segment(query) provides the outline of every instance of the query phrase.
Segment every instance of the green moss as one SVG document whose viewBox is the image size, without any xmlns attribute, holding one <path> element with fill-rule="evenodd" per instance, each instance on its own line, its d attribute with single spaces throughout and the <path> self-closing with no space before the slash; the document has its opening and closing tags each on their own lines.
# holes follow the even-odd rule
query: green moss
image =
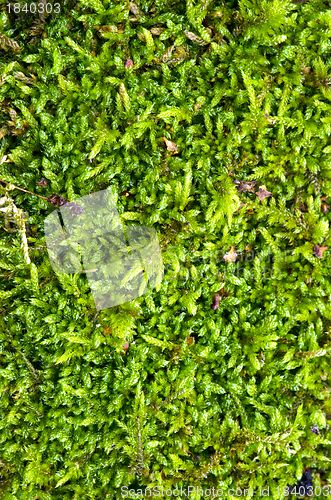
<svg viewBox="0 0 331 500">
<path fill-rule="evenodd" d="M 124 220 L 153 226 L 158 232 L 166 271 L 160 290 L 152 290 L 136 300 L 96 314 L 85 274 L 57 275 L 52 270 L 46 250 L 43 221 L 53 208 L 46 200 L 1 183 L 1 196 L 8 196 L 1 206 L 0 279 L 1 317 L 0 491 L 3 499 L 123 498 L 125 485 L 135 489 L 158 486 L 168 488 L 195 486 L 221 488 L 228 499 L 230 488 L 251 488 L 247 498 L 258 498 L 260 487 L 270 487 L 270 497 L 279 498 L 286 485 L 296 485 L 307 467 L 312 471 L 313 485 L 324 487 L 330 479 L 330 400 L 329 395 L 331 306 L 329 211 L 331 180 L 330 155 L 330 38 L 331 18 L 328 1 L 163 1 L 119 2 L 81 0 L 61 2 L 61 12 L 43 15 L 9 12 L 5 4 L 0 7 L 0 179 L 46 198 L 55 193 L 69 200 L 112 186 L 119 196 L 117 207 Z M 219 294 L 219 308 L 211 309 L 215 293 Z M 206 494 L 198 491 L 192 498 L 203 499 Z"/>
</svg>

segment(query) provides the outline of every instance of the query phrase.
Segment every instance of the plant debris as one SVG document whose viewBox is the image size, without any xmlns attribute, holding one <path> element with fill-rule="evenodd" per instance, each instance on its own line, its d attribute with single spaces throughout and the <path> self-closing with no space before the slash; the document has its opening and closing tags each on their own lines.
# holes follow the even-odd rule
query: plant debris
<svg viewBox="0 0 331 500">
<path fill-rule="evenodd" d="M 324 251 L 325 252 L 328 248 L 328 246 L 324 246 L 314 245 L 313 250 L 314 255 L 319 258 L 323 258 Z"/>
<path fill-rule="evenodd" d="M 255 192 L 257 182 L 255 181 L 248 181 L 238 180 L 234 180 L 234 182 L 237 186 L 238 191 L 241 192 Z"/>
<path fill-rule="evenodd" d="M 46 199 L 53 205 L 56 206 L 62 206 L 67 203 L 68 203 L 68 200 L 61 196 L 56 194 L 54 194 L 50 196 Z"/>
<path fill-rule="evenodd" d="M 45 187 L 48 186 L 48 182 L 45 178 L 41 178 L 37 183 L 37 185 L 41 187 Z"/>
<path fill-rule="evenodd" d="M 233 263 L 236 262 L 238 255 L 236 251 L 234 246 L 232 246 L 229 251 L 223 257 L 224 260 L 229 263 Z"/>
<path fill-rule="evenodd" d="M 166 145 L 167 150 L 170 152 L 174 153 L 174 154 L 178 153 L 178 149 L 176 143 L 172 142 L 174 141 L 169 140 L 165 137 L 163 137 L 163 139 Z"/>
<path fill-rule="evenodd" d="M 262 185 L 263 186 L 259 186 L 259 188 L 256 194 L 260 201 L 263 201 L 265 198 L 273 196 L 271 192 L 267 190 L 266 186 Z"/>
<path fill-rule="evenodd" d="M 134 65 L 133 61 L 131 60 L 133 59 L 127 59 L 125 63 L 125 68 L 128 69 L 132 68 Z"/>
</svg>

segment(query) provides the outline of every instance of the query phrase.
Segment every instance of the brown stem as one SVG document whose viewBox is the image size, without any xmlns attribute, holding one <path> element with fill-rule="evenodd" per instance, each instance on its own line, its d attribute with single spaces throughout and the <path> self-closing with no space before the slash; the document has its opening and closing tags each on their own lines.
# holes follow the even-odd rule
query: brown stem
<svg viewBox="0 0 331 500">
<path fill-rule="evenodd" d="M 23 188 L 17 186 L 9 182 L 2 179 L 0 179 L 0 183 L 6 184 L 8 186 L 10 185 L 14 187 L 14 188 L 32 195 L 36 196 L 49 202 L 48 198 L 44 196 L 37 194 Z"/>
</svg>

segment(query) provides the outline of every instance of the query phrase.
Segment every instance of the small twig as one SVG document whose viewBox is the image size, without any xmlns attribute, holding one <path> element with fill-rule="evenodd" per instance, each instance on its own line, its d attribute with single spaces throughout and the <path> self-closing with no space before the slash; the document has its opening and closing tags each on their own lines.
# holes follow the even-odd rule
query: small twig
<svg viewBox="0 0 331 500">
<path fill-rule="evenodd" d="M 20 230 L 22 241 L 22 245 L 23 253 L 25 261 L 28 265 L 32 263 L 31 262 L 29 255 L 29 250 L 27 237 L 26 233 L 26 229 L 25 222 L 22 210 L 18 209 L 12 200 L 10 200 L 11 202 L 11 206 L 14 217 Z"/>
<path fill-rule="evenodd" d="M 19 349 L 17 347 L 17 349 L 19 353 L 22 357 L 28 366 L 36 381 L 40 382 L 39 376 L 37 370 L 33 367 L 32 363 L 28 360 L 24 353 Z"/>
<path fill-rule="evenodd" d="M 54 194 L 48 197 L 43 196 L 20 187 L 2 179 L 0 179 L 0 184 L 2 183 L 6 185 L 10 189 L 17 189 L 21 191 L 38 197 L 57 207 L 66 204 L 70 205 L 72 210 L 76 213 L 81 213 L 82 209 L 72 202 L 69 204 L 67 200 L 61 196 L 56 194 Z"/>
<path fill-rule="evenodd" d="M 17 189 L 19 190 L 35 196 L 36 196 L 49 202 L 49 199 L 46 197 L 32 192 L 23 188 L 17 186 L 9 182 L 2 179 L 0 179 L 0 183 L 2 183 L 9 187 L 12 187 L 13 189 Z"/>
</svg>

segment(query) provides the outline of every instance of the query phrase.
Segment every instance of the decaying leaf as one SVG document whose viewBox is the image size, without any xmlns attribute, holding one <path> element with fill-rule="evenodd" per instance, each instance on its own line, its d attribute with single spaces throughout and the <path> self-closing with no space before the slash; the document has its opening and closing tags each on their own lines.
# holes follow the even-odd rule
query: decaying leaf
<svg viewBox="0 0 331 500">
<path fill-rule="evenodd" d="M 224 287 L 223 287 L 215 294 L 214 294 L 212 303 L 211 308 L 214 310 L 218 309 L 220 301 L 223 298 L 221 297 L 226 297 L 228 296 L 228 292 L 225 291 Z"/>
<path fill-rule="evenodd" d="M 326 203 L 322 203 L 321 206 L 321 210 L 323 214 L 327 214 L 329 211 L 330 207 L 331 206 Z"/>
<path fill-rule="evenodd" d="M 166 145 L 167 150 L 174 153 L 178 153 L 178 149 L 176 143 L 172 142 L 174 141 L 169 140 L 165 137 L 161 138 L 163 139 Z"/>
<path fill-rule="evenodd" d="M 268 191 L 265 185 L 261 185 L 263 186 L 259 186 L 259 189 L 256 194 L 258 198 L 262 201 L 267 197 L 271 197 L 272 195 L 272 193 Z"/>
<path fill-rule="evenodd" d="M 130 2 L 129 4 L 129 8 L 130 12 L 136 16 L 140 16 L 141 14 L 139 7 L 133 2 Z"/>
<path fill-rule="evenodd" d="M 226 253 L 223 257 L 223 259 L 227 262 L 236 262 L 238 254 L 237 253 L 234 246 L 233 245 L 230 249 L 230 251 Z"/>
<path fill-rule="evenodd" d="M 21 49 L 18 43 L 14 40 L 10 38 L 5 35 L 0 35 L 0 47 L 4 48 L 5 49 L 9 48 L 16 52 L 19 52 Z"/>
<path fill-rule="evenodd" d="M 120 195 L 125 197 L 127 198 L 131 196 L 129 195 L 131 195 L 129 191 L 126 190 L 122 192 L 121 191 Z"/>
<path fill-rule="evenodd" d="M 41 187 L 45 187 L 48 186 L 48 182 L 45 178 L 41 178 L 37 183 L 37 185 Z"/>
<path fill-rule="evenodd" d="M 327 196 L 323 196 L 319 199 L 321 199 L 321 210 L 323 214 L 327 214 L 329 212 L 330 206 L 327 202 L 326 204 Z"/>
<path fill-rule="evenodd" d="M 169 64 L 176 63 L 184 61 L 187 57 L 188 54 L 184 46 L 179 46 L 177 47 L 174 45 L 168 48 L 159 61 L 160 62 Z"/>
<path fill-rule="evenodd" d="M 315 245 L 313 249 L 313 252 L 316 257 L 321 258 L 322 258 L 324 253 L 328 248 L 328 246 L 323 246 Z"/>
<path fill-rule="evenodd" d="M 161 27 L 154 27 L 150 29 L 151 34 L 157 36 L 158 36 L 163 32 L 165 28 Z"/>
<path fill-rule="evenodd" d="M 299 207 L 300 211 L 305 213 L 308 212 L 308 208 L 306 204 L 304 203 L 300 203 Z"/>
<path fill-rule="evenodd" d="M 127 59 L 125 63 L 125 68 L 128 69 L 132 68 L 134 65 L 133 61 L 131 60 L 133 59 Z"/>
<path fill-rule="evenodd" d="M 193 33 L 189 31 L 185 30 L 187 31 L 184 32 L 187 38 L 193 42 L 198 44 L 201 45 L 205 45 L 206 43 L 205 41 Z"/>
<path fill-rule="evenodd" d="M 56 194 L 52 194 L 48 199 L 48 200 L 52 205 L 57 206 L 61 206 L 68 202 L 67 201 L 64 197 Z"/>
<path fill-rule="evenodd" d="M 163 61 L 161 62 L 166 62 L 170 59 L 173 52 L 175 48 L 175 46 L 171 46 L 167 48 L 167 49 L 162 56 L 161 60 Z"/>
<path fill-rule="evenodd" d="M 213 310 L 217 310 L 218 309 L 221 297 L 218 293 L 213 296 L 213 299 L 211 307 Z"/>
<path fill-rule="evenodd" d="M 256 182 L 257 181 L 249 181 L 235 180 L 234 182 L 237 186 L 238 191 L 241 192 L 255 192 Z"/>
</svg>

